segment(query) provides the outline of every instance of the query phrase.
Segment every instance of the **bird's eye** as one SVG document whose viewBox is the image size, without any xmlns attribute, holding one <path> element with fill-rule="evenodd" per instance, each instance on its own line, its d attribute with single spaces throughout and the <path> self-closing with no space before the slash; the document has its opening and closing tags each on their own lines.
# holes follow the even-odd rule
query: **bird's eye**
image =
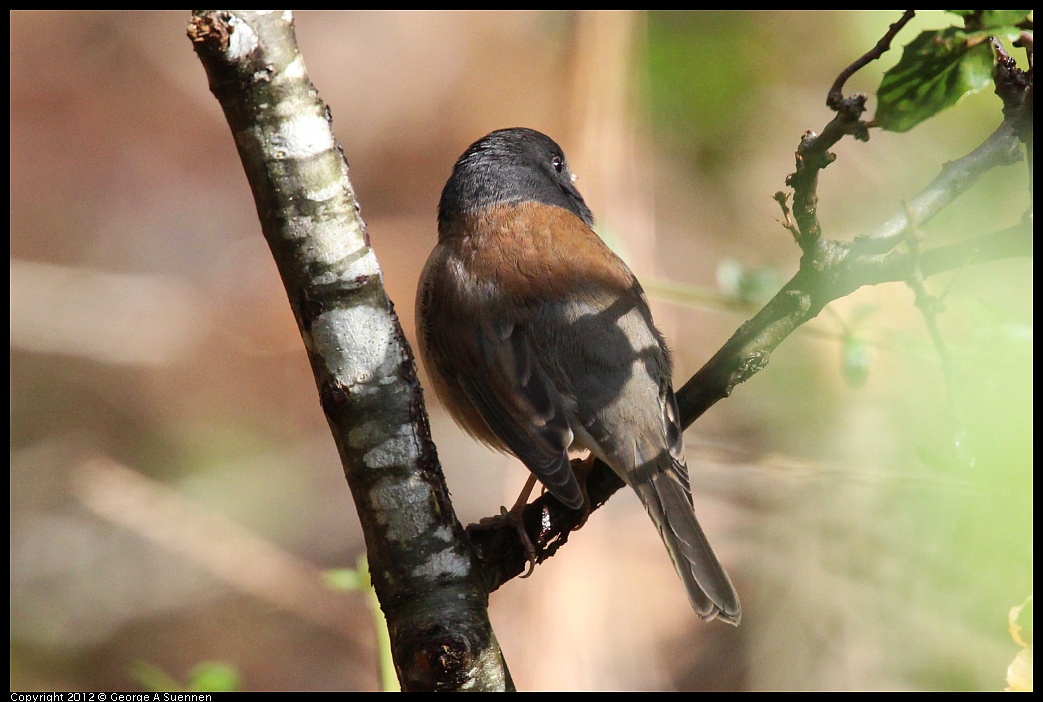
<svg viewBox="0 0 1043 702">
<path fill-rule="evenodd" d="M 564 166 L 564 162 L 562 158 L 558 156 L 554 156 L 551 161 L 553 167 L 557 173 L 562 173 Z"/>
</svg>

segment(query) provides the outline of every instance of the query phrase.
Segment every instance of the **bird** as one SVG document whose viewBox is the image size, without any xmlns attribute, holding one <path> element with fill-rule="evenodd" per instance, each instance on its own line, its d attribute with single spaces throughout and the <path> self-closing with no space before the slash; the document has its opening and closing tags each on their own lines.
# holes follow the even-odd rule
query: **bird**
<svg viewBox="0 0 1043 702">
<path fill-rule="evenodd" d="M 638 496 L 658 530 L 697 616 L 738 625 L 741 615 L 738 595 L 698 522 L 693 508 L 678 409 L 671 383 L 671 358 L 663 337 L 654 324 L 643 289 L 631 270 L 595 233 L 593 215 L 580 193 L 561 147 L 545 133 L 518 126 L 491 132 L 468 147 L 455 163 L 438 204 L 438 239 L 423 269 L 417 290 L 416 313 L 418 348 L 435 393 L 458 424 L 478 441 L 517 457 L 554 497 L 571 509 L 584 509 L 585 494 L 569 459 L 569 450 L 585 450 L 608 465 Z"/>
</svg>

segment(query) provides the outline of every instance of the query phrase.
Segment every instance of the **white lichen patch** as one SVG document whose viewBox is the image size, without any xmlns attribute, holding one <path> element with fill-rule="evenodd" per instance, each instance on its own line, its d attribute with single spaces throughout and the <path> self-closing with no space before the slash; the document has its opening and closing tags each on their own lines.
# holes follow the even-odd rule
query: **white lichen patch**
<svg viewBox="0 0 1043 702">
<path fill-rule="evenodd" d="M 361 225 L 357 219 L 350 217 L 339 217 L 324 219 L 312 216 L 294 218 L 287 223 L 286 235 L 289 239 L 303 242 L 304 249 L 301 254 L 305 260 L 327 266 L 343 265 L 348 260 L 344 270 L 335 275 L 329 276 L 327 283 L 337 279 L 348 280 L 379 273 L 379 265 L 372 250 L 366 247 Z"/>
<path fill-rule="evenodd" d="M 391 374 L 400 356 L 395 350 L 394 330 L 385 308 L 362 304 L 343 308 L 336 308 L 323 313 L 313 323 L 311 336 L 314 350 L 324 361 L 328 373 L 347 388 L 359 384 L 365 385 L 382 376 Z"/>
<path fill-rule="evenodd" d="M 381 437 L 388 433 L 385 425 L 383 421 L 367 421 L 358 424 L 351 428 L 347 435 L 348 444 L 352 449 L 361 450 L 370 446 Z"/>
<path fill-rule="evenodd" d="M 389 477 L 379 481 L 371 488 L 370 497 L 375 516 L 385 526 L 388 539 L 398 542 L 404 541 L 433 533 L 439 526 L 434 520 L 430 505 L 432 499 L 429 486 L 414 476 L 406 478 Z"/>
<path fill-rule="evenodd" d="M 398 436 L 389 439 L 365 452 L 362 459 L 367 468 L 374 469 L 405 465 L 411 461 L 412 456 L 416 454 L 416 443 L 412 437 Z"/>
<path fill-rule="evenodd" d="M 413 571 L 414 576 L 425 578 L 450 576 L 451 577 L 462 577 L 468 574 L 471 563 L 452 547 L 444 550 L 430 555 L 422 565 Z"/>
<path fill-rule="evenodd" d="M 381 276 L 381 270 L 374 251 L 370 247 L 363 249 L 355 249 L 339 260 L 343 267 L 339 278 L 344 281 L 352 281 L 364 277 Z"/>
<path fill-rule="evenodd" d="M 344 194 L 344 186 L 342 182 L 338 180 L 325 183 L 323 187 L 306 192 L 305 197 L 310 200 L 316 202 L 324 202 L 332 199 Z"/>
<path fill-rule="evenodd" d="M 258 38 L 251 26 L 236 16 L 231 16 L 228 20 L 229 30 L 227 55 L 230 60 L 235 60 L 248 56 L 258 47 Z"/>
<path fill-rule="evenodd" d="M 334 139 L 328 122 L 322 115 L 305 113 L 292 115 L 277 123 L 276 131 L 271 136 L 271 146 L 279 158 L 306 158 L 318 155 L 334 147 Z"/>
<path fill-rule="evenodd" d="M 299 53 L 283 70 L 283 75 L 287 78 L 298 79 L 306 76 L 307 72 L 303 58 Z"/>
</svg>

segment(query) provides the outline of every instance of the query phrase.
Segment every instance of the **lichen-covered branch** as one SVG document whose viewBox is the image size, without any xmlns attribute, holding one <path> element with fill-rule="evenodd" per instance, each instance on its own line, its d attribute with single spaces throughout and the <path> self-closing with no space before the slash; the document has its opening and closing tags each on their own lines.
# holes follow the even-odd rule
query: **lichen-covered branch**
<svg viewBox="0 0 1043 702">
<path fill-rule="evenodd" d="M 396 669 L 405 690 L 510 690 L 511 679 L 487 617 L 487 592 L 463 529 L 454 516 L 431 437 L 412 355 L 382 284 L 381 271 L 369 241 L 349 178 L 347 163 L 332 134 L 329 114 L 310 81 L 297 46 L 290 12 L 197 11 L 187 30 L 231 129 L 253 193 L 262 229 L 282 278 L 312 366 L 321 403 L 337 445 L 365 535 L 372 580 L 388 623 Z"/>
</svg>

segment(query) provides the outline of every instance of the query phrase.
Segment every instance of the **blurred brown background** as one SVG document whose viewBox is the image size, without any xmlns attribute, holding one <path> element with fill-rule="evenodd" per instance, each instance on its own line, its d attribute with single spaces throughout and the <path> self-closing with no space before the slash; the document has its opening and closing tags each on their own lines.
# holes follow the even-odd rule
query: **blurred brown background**
<svg viewBox="0 0 1043 702">
<path fill-rule="evenodd" d="M 356 516 L 289 307 L 264 242 L 231 136 L 185 33 L 189 14 L 182 12 L 11 12 L 11 690 L 135 690 L 145 685 L 135 667 L 147 663 L 183 682 L 197 663 L 216 660 L 236 666 L 244 690 L 377 690 L 375 636 L 364 596 L 325 589 L 321 569 L 352 566 L 364 550 Z M 1032 261 L 1003 261 L 930 281 L 947 306 L 940 320 L 958 375 L 954 403 L 909 290 L 898 284 L 858 291 L 783 344 L 768 366 L 686 434 L 697 512 L 744 600 L 742 627 L 700 623 L 691 611 L 658 537 L 633 495 L 620 494 L 598 512 L 558 557 L 491 595 L 491 616 L 518 689 L 999 689 L 1016 648 L 1006 631 L 1007 610 L 1031 594 Z M 839 71 L 876 42 L 898 13 L 299 12 L 296 31 L 312 80 L 330 108 L 388 289 L 410 336 L 416 277 L 434 241 L 437 197 L 457 155 L 492 128 L 529 125 L 561 142 L 605 236 L 652 291 L 654 313 L 676 352 L 676 384 L 682 384 L 748 316 L 713 302 L 728 290 L 728 270 L 765 271 L 769 288 L 794 273 L 799 257 L 771 196 L 783 188 L 801 134 L 829 121 L 824 95 Z M 999 124 L 999 101 L 982 93 L 906 135 L 874 133 L 870 143 L 842 142 L 820 188 L 822 225 L 836 239 L 866 233 Z M 494 513 L 516 494 L 526 476 L 520 464 L 477 445 L 456 428 L 429 394 L 433 428 L 459 517 L 466 523 Z M 1024 165 L 994 173 L 924 230 L 932 243 L 1010 227 L 1028 206 Z M 871 92 L 898 50 L 849 81 L 847 89 Z M 897 45 L 950 20 L 931 12 L 901 34 Z M 688 303 L 663 294 L 667 283 L 685 289 Z"/>
</svg>

